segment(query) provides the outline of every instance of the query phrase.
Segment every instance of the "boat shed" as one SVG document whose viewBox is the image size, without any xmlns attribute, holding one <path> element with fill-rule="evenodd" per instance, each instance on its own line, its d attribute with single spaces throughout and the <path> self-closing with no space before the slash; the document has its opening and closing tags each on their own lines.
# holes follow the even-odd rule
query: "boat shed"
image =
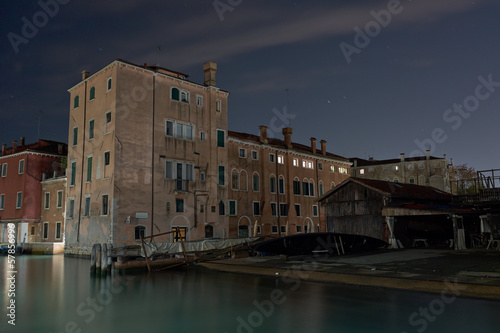
<svg viewBox="0 0 500 333">
<path fill-rule="evenodd" d="M 453 206 L 453 195 L 433 187 L 376 180 L 355 178 L 351 177 L 328 192 L 319 199 L 320 204 L 326 208 L 327 231 L 331 232 L 346 233 L 364 235 L 384 240 L 394 248 L 421 246 L 446 246 L 461 249 L 465 249 L 465 236 L 462 210 Z"/>
</svg>

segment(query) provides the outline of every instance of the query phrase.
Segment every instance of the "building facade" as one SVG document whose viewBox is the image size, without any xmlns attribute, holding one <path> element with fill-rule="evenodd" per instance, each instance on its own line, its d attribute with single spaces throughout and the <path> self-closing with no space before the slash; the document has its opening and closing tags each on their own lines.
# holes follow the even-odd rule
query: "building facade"
<svg viewBox="0 0 500 333">
<path fill-rule="evenodd" d="M 317 150 L 315 138 L 311 138 L 311 145 L 307 146 L 292 142 L 292 128 L 283 128 L 283 139 L 267 138 L 267 126 L 260 126 L 260 136 L 229 131 L 229 153 L 228 178 L 229 196 L 225 214 L 229 215 L 229 237 L 240 237 L 270 235 L 282 236 L 300 233 L 326 231 L 325 215 L 318 205 L 317 199 L 348 177 L 351 163 L 345 158 L 326 152 L 326 141 L 321 140 L 321 148 Z"/>
<path fill-rule="evenodd" d="M 212 222 L 214 227 L 213 237 L 227 237 L 227 219 L 212 208 L 227 197 L 227 187 L 221 182 L 228 162 L 227 131 L 227 92 L 217 88 L 215 78 L 217 67 L 212 61 L 204 64 L 204 84 L 198 84 L 187 80 L 188 75 L 155 66 L 139 66 L 120 60 L 116 60 L 90 77 L 87 71 L 83 73 L 82 81 L 70 89 L 70 110 L 67 195 L 66 253 L 88 254 L 94 243 L 111 243 L 115 246 L 138 244 L 141 236 L 156 234 L 178 229 L 182 238 L 188 241 L 205 237 L 205 223 Z M 172 235 L 155 238 L 155 242 L 176 240 Z"/>
<path fill-rule="evenodd" d="M 17 242 L 22 243 L 37 241 L 36 237 L 31 237 L 31 227 L 38 227 L 41 221 L 42 181 L 48 175 L 62 175 L 65 171 L 62 164 L 67 152 L 67 146 L 63 143 L 45 140 L 40 140 L 32 144 L 25 144 L 25 139 L 21 138 L 19 146 L 15 140 L 10 148 L 3 144 L 0 159 L 0 227 L 1 237 L 0 242 L 5 242 L 7 238 L 7 223 L 16 223 Z"/>
<path fill-rule="evenodd" d="M 58 177 L 48 178 L 41 182 L 42 190 L 41 188 L 42 202 L 40 223 L 36 224 L 30 224 L 29 228 L 30 232 L 29 236 L 30 242 L 63 242 L 64 238 L 64 231 L 66 191 L 66 176 L 62 176 Z"/>
<path fill-rule="evenodd" d="M 400 159 L 375 160 L 371 158 L 368 160 L 357 158 L 349 158 L 353 165 L 351 169 L 351 176 L 358 178 L 388 181 L 429 186 L 434 187 L 446 192 L 451 192 L 450 174 L 452 171 L 453 165 L 448 162 L 445 154 L 443 158 L 431 156 L 428 149 L 425 157 L 416 157 L 406 158 L 404 153 L 400 154 Z"/>
</svg>

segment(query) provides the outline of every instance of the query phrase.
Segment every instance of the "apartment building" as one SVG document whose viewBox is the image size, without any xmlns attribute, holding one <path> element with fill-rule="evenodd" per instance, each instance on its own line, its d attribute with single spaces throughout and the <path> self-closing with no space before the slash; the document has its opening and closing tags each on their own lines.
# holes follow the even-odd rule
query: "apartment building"
<svg viewBox="0 0 500 333">
<path fill-rule="evenodd" d="M 16 139 L 12 142 L 12 146 L 8 148 L 6 144 L 2 145 L 0 160 L 0 229 L 1 235 L 0 242 L 7 242 L 7 223 L 14 223 L 16 227 L 16 234 L 18 243 L 35 242 L 41 240 L 36 235 L 35 230 L 40 226 L 42 201 L 42 181 L 47 175 L 54 176 L 64 175 L 65 169 L 61 166 L 67 152 L 67 147 L 64 143 L 41 139 L 31 144 L 26 144 L 23 136 L 18 143 Z"/>
</svg>

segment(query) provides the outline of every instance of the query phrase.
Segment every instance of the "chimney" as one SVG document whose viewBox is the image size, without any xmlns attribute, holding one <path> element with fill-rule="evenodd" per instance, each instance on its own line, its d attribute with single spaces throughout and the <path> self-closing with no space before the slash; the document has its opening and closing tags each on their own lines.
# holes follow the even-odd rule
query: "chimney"
<svg viewBox="0 0 500 333">
<path fill-rule="evenodd" d="M 292 133 L 292 128 L 288 127 L 286 127 L 282 129 L 282 135 L 283 133 L 286 148 L 291 149 L 292 147 L 291 137 Z"/>
<path fill-rule="evenodd" d="M 262 126 L 259 126 L 260 132 L 260 143 L 267 144 L 268 142 L 267 133 L 267 129 L 268 127 L 264 125 L 260 125 Z"/>
<path fill-rule="evenodd" d="M 316 138 L 312 137 L 310 138 L 311 144 L 311 149 L 313 154 L 316 154 Z"/>
<path fill-rule="evenodd" d="M 17 149 L 17 140 L 13 140 L 12 145 L 12 152 L 15 153 Z"/>
<path fill-rule="evenodd" d="M 430 160 L 430 151 L 428 148 L 426 151 L 426 159 L 429 160 Z"/>
<path fill-rule="evenodd" d="M 4 144 L 6 143 L 2 144 L 1 156 L 5 156 L 6 150 L 6 144 Z"/>
<path fill-rule="evenodd" d="M 24 146 L 25 144 L 25 137 L 21 137 L 20 140 L 20 146 Z"/>
<path fill-rule="evenodd" d="M 58 144 L 58 154 L 62 155 L 63 153 L 63 144 Z"/>
<path fill-rule="evenodd" d="M 209 61 L 211 62 L 207 62 L 203 65 L 204 77 L 204 85 L 207 86 L 216 86 L 216 78 L 217 64 L 214 62 Z"/>
<path fill-rule="evenodd" d="M 85 70 L 83 71 L 82 72 L 82 81 L 87 79 L 89 76 L 89 72 Z"/>
<path fill-rule="evenodd" d="M 322 155 L 325 155 L 326 157 L 326 145 L 327 141 L 323 140 L 320 141 L 321 145 L 321 151 Z"/>
<path fill-rule="evenodd" d="M 400 157 L 402 163 L 403 162 L 405 161 L 405 154 L 404 153 L 400 153 Z"/>
</svg>

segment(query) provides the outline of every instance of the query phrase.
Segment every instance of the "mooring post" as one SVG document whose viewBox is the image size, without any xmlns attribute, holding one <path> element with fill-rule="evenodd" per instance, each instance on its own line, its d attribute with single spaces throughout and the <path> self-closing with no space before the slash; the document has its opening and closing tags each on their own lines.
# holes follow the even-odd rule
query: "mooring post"
<svg viewBox="0 0 500 333">
<path fill-rule="evenodd" d="M 102 244 L 101 257 L 101 275 L 106 275 L 107 273 L 107 257 L 108 253 L 107 248 L 107 244 L 105 243 Z"/>
<path fill-rule="evenodd" d="M 94 244 L 91 251 L 90 271 L 90 272 L 93 276 L 96 272 L 96 244 Z"/>
<path fill-rule="evenodd" d="M 110 242 L 107 247 L 108 254 L 107 259 L 107 268 L 108 272 L 111 272 L 112 268 L 112 252 L 113 246 Z"/>
<path fill-rule="evenodd" d="M 97 244 L 99 243 L 95 244 L 96 250 L 96 273 L 98 276 L 101 272 L 101 244 Z"/>
</svg>

